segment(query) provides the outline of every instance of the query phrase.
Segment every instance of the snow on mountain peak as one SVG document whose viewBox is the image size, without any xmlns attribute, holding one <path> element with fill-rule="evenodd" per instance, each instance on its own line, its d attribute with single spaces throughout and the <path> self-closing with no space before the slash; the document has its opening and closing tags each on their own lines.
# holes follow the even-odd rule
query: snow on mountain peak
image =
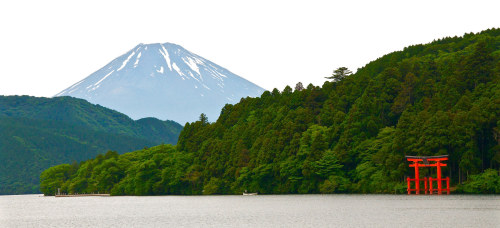
<svg viewBox="0 0 500 228">
<path fill-rule="evenodd" d="M 215 121 L 219 114 L 222 107 L 225 103 L 233 103 L 242 97 L 251 96 L 260 96 L 264 90 L 256 85 L 236 75 L 224 68 L 189 51 L 178 45 L 170 43 L 162 43 L 145 44 L 141 43 L 126 53 L 112 61 L 91 75 L 59 93 L 55 96 L 70 96 L 77 97 L 118 110 L 134 118 L 148 117 L 152 116 L 162 119 L 170 119 L 182 123 L 196 120 L 202 111 Z"/>
<path fill-rule="evenodd" d="M 127 64 L 130 60 L 135 54 L 135 50 L 134 52 L 132 52 L 122 64 L 117 70 L 118 71 L 122 70 Z"/>
</svg>

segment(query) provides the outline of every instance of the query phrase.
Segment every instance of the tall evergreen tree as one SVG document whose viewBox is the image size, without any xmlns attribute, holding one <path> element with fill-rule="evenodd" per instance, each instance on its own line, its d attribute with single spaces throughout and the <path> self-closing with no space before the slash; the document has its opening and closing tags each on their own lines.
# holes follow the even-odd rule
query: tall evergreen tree
<svg viewBox="0 0 500 228">
<path fill-rule="evenodd" d="M 332 76 L 326 77 L 324 78 L 329 79 L 333 79 L 335 81 L 340 81 L 351 75 L 352 75 L 352 71 L 351 71 L 346 67 L 340 67 L 333 71 L 333 72 Z"/>
</svg>

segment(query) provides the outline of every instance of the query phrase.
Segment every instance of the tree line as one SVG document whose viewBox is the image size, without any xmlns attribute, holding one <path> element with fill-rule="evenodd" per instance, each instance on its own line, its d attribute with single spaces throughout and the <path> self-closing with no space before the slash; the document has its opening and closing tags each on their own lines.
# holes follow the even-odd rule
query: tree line
<svg viewBox="0 0 500 228">
<path fill-rule="evenodd" d="M 186 124 L 180 134 L 177 146 L 163 145 L 121 155 L 111 152 L 80 164 L 64 164 L 47 169 L 41 176 L 41 191 L 52 195 L 59 186 L 68 193 L 77 192 L 107 191 L 115 195 L 204 194 L 239 194 L 245 190 L 267 194 L 297 193 L 403 193 L 406 189 L 405 177 L 412 174 L 404 158 L 405 155 L 449 155 L 448 167 L 443 170 L 459 192 L 482 193 L 500 193 L 500 128 L 500 29 L 490 29 L 477 34 L 466 34 L 462 37 L 447 37 L 427 44 L 410 46 L 401 51 L 391 53 L 371 62 L 353 74 L 346 68 L 338 68 L 322 86 L 296 84 L 295 90 L 288 86 L 281 90 L 265 91 L 259 98 L 243 98 L 238 104 L 225 106 L 217 120 L 211 123 L 202 115 L 199 121 Z M 422 170 L 421 175 L 436 175 L 430 170 Z"/>
</svg>

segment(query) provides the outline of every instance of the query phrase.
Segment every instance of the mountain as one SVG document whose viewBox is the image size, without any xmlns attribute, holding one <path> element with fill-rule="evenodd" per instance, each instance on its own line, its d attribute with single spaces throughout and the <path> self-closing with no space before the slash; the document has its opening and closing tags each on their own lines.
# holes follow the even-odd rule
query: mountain
<svg viewBox="0 0 500 228">
<path fill-rule="evenodd" d="M 458 185 L 459 191 L 475 193 L 500 193 L 500 82 L 500 29 L 491 29 L 480 33 L 440 39 L 427 44 L 415 45 L 386 55 L 358 69 L 356 73 L 336 81 L 326 81 L 321 88 L 311 85 L 295 91 L 289 86 L 282 90 L 265 91 L 259 98 L 243 98 L 238 104 L 225 106 L 216 122 L 198 121 L 186 124 L 181 133 L 176 147 L 164 145 L 120 155 L 114 154 L 89 160 L 76 167 L 61 165 L 46 169 L 41 176 L 41 191 L 50 195 L 58 185 L 66 192 L 105 191 L 118 195 L 201 194 L 239 194 L 246 190 L 265 194 L 354 192 L 361 193 L 406 193 L 405 176 L 413 176 L 404 155 L 450 155 L 442 174 L 450 177 L 452 186 Z M 421 176 L 436 177 L 433 169 L 421 169 Z M 91 183 L 84 186 L 78 183 Z"/>
<path fill-rule="evenodd" d="M 97 105 L 92 104 L 83 99 L 68 97 L 60 97 L 50 98 L 23 96 L 0 96 L 0 117 L 19 117 L 31 119 L 50 120 L 59 121 L 77 126 L 86 127 L 96 131 L 100 131 L 109 133 L 126 135 L 139 138 L 143 138 L 153 142 L 162 143 L 176 144 L 178 136 L 182 126 L 175 122 L 170 120 L 162 121 L 155 118 L 146 118 L 135 121 L 123 114 L 113 110 Z"/>
<path fill-rule="evenodd" d="M 41 171 L 56 164 L 85 160 L 110 150 L 124 152 L 165 143 L 175 144 L 182 126 L 172 121 L 163 121 L 153 118 L 147 118 L 135 121 L 125 115 L 98 105 L 94 105 L 82 99 L 68 97 L 40 98 L 25 96 L 0 96 L 0 194 L 10 194 L 35 193 L 39 192 L 39 176 Z"/>
<path fill-rule="evenodd" d="M 90 102 L 114 109 L 126 114 L 134 119 L 149 117 L 173 120 L 182 124 L 197 120 L 201 113 L 205 113 L 210 120 L 216 120 L 220 113 L 220 109 L 227 103 L 234 104 L 244 97 L 249 96 L 253 97 L 261 95 L 264 89 L 232 73 L 226 69 L 189 51 L 178 45 L 170 43 L 158 44 L 140 44 L 125 54 L 115 59 L 105 66 L 89 76 L 54 96 L 70 96 L 84 99 Z"/>
</svg>

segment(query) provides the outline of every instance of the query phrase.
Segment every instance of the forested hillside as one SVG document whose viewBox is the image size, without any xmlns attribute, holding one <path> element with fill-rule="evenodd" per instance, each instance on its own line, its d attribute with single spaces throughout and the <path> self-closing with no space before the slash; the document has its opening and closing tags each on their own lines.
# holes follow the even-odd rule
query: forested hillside
<svg viewBox="0 0 500 228">
<path fill-rule="evenodd" d="M 89 128 L 93 130 L 111 133 L 127 135 L 142 138 L 159 143 L 167 143 L 176 144 L 182 126 L 175 122 L 170 120 L 162 121 L 155 118 L 146 118 L 135 121 L 122 113 L 97 105 L 92 104 L 82 99 L 70 97 L 58 97 L 50 98 L 23 96 L 0 96 L 0 117 L 18 117 L 42 120 L 52 120 Z"/>
<path fill-rule="evenodd" d="M 116 195 L 197 194 L 239 194 L 243 191 L 266 193 L 332 193 L 337 192 L 382 193 L 404 192 L 406 188 L 405 177 L 410 174 L 404 155 L 449 155 L 448 167 L 444 169 L 445 174 L 451 176 L 453 186 L 458 185 L 458 191 L 469 192 L 500 193 L 500 128 L 500 29 L 491 29 L 480 33 L 440 39 L 424 45 L 414 45 L 375 60 L 351 75 L 343 71 L 336 71 L 332 81 L 325 82 L 322 87 L 306 86 L 287 87 L 282 91 L 267 91 L 259 98 L 247 98 L 234 105 L 225 105 L 217 122 L 211 123 L 202 115 L 199 121 L 187 124 L 181 133 L 176 147 L 165 145 L 121 155 L 110 153 L 79 164 L 55 166 L 43 172 L 41 190 L 46 194 L 52 194 L 59 186 L 66 192 L 108 191 Z M 421 175 L 433 175 L 422 170 Z"/>
<path fill-rule="evenodd" d="M 39 98 L 24 96 L 0 96 L 0 194 L 10 194 L 35 193 L 39 192 L 39 175 L 41 171 L 57 164 L 85 160 L 110 150 L 125 152 L 163 143 L 170 143 L 175 144 L 182 126 L 172 121 L 162 121 L 152 118 L 143 119 L 135 121 L 120 113 L 100 106 L 93 105 L 83 100 L 68 97 L 56 98 Z"/>
</svg>

